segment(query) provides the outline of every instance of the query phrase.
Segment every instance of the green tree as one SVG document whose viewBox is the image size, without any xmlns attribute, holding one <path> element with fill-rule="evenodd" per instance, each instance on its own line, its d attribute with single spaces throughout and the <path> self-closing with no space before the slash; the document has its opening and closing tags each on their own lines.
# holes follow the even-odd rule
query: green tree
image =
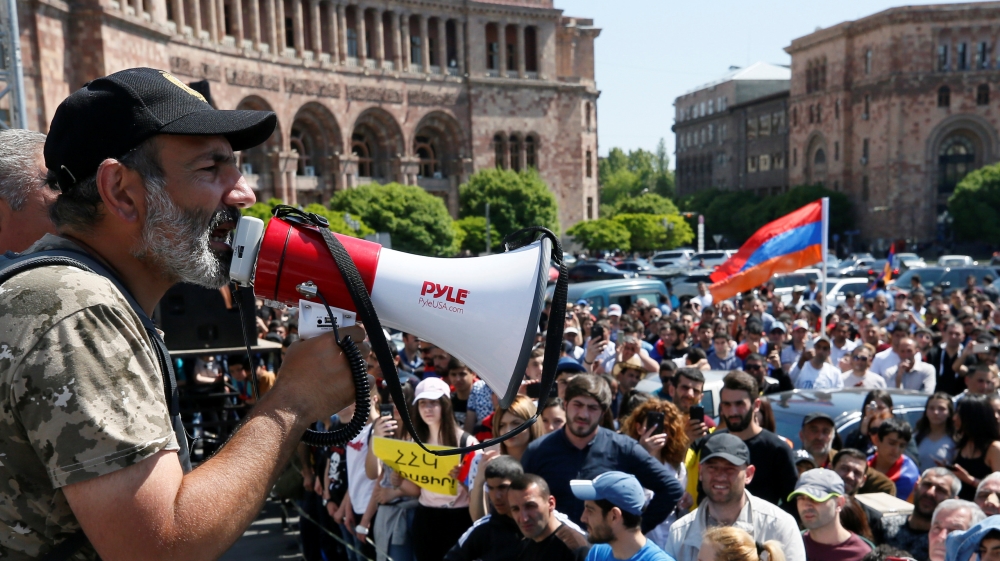
<svg viewBox="0 0 1000 561">
<path fill-rule="evenodd" d="M 630 233 L 619 221 L 603 218 L 580 222 L 567 230 L 567 234 L 573 237 L 575 241 L 589 250 L 608 250 L 619 249 L 625 251 L 630 250 Z"/>
<path fill-rule="evenodd" d="M 559 234 L 558 210 L 556 198 L 534 169 L 517 172 L 499 169 L 485 169 L 474 174 L 459 190 L 459 217 L 464 218 L 475 216 L 484 218 L 486 204 L 490 203 L 490 221 L 502 237 L 529 226 L 543 226 Z"/>
<path fill-rule="evenodd" d="M 665 217 L 669 225 L 667 232 L 666 241 L 661 249 L 674 249 L 691 243 L 695 238 L 695 234 L 688 222 L 680 214 L 672 214 Z"/>
<path fill-rule="evenodd" d="M 486 219 L 482 216 L 468 216 L 455 222 L 456 228 L 461 230 L 463 238 L 459 245 L 460 250 L 468 250 L 474 255 L 478 255 L 486 250 L 485 232 L 486 232 Z M 490 227 L 490 250 L 494 252 L 498 251 L 502 245 L 502 237 L 496 227 L 491 222 Z"/>
<path fill-rule="evenodd" d="M 645 193 L 636 197 L 630 197 L 619 200 L 612 209 L 614 215 L 621 214 L 654 214 L 661 215 L 678 214 L 678 209 L 672 201 L 660 195 L 652 193 Z M 613 217 L 604 215 L 606 217 Z"/>
<path fill-rule="evenodd" d="M 607 157 L 600 159 L 598 169 L 598 178 L 601 189 L 600 204 L 613 206 L 623 199 L 638 196 L 644 193 L 654 193 L 668 198 L 674 195 L 674 175 L 669 169 L 669 158 L 667 154 L 665 140 L 661 139 L 655 153 L 639 149 L 626 153 L 619 148 L 612 148 Z"/>
<path fill-rule="evenodd" d="M 949 214 L 957 218 L 952 225 L 955 235 L 962 240 L 981 240 L 993 245 L 1000 245 L 1000 164 L 994 164 L 969 173 L 958 184 L 948 203 Z"/>
<path fill-rule="evenodd" d="M 358 224 L 357 231 L 350 226 L 345 219 L 345 212 L 336 212 L 329 209 L 318 203 L 314 203 L 306 206 L 303 210 L 306 212 L 313 213 L 324 217 L 328 220 L 331 231 L 338 233 L 362 238 L 375 233 L 375 231 L 369 227 L 357 216 L 351 216 L 352 220 Z"/>
<path fill-rule="evenodd" d="M 390 233 L 393 248 L 406 252 L 431 256 L 453 255 L 454 231 L 451 218 L 442 200 L 419 187 L 390 183 L 385 185 L 373 184 L 364 185 L 336 193 L 329 204 L 333 211 L 346 212 L 359 216 L 367 226 L 378 232 Z"/>
<path fill-rule="evenodd" d="M 319 204 L 314 203 L 304 207 L 304 211 L 324 216 L 329 222 L 330 230 L 337 233 L 359 238 L 374 233 L 358 216 L 351 216 L 352 220 L 358 223 L 359 228 L 355 230 L 348 225 L 344 217 L 344 213 L 333 212 Z M 241 211 L 243 215 L 261 219 L 266 225 L 273 216 L 273 209 L 277 206 L 283 204 L 281 200 L 276 198 L 272 198 L 265 202 L 259 202 Z"/>
<path fill-rule="evenodd" d="M 693 231 L 680 215 L 634 214 L 620 214 L 611 219 L 622 225 L 630 235 L 630 246 L 633 251 L 649 252 L 667 249 L 673 249 L 691 241 L 694 237 Z"/>
</svg>

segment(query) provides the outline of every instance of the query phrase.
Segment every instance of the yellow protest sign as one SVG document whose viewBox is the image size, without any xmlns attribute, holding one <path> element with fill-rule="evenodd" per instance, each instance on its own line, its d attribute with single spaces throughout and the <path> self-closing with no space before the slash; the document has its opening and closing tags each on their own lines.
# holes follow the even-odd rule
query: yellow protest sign
<svg viewBox="0 0 1000 561">
<path fill-rule="evenodd" d="M 457 481 L 448 475 L 459 463 L 461 456 L 457 455 L 447 456 L 437 456 L 424 451 L 417 443 L 379 437 L 374 437 L 372 447 L 375 455 L 403 477 L 432 492 L 448 495 L 457 495 Z M 446 450 L 450 447 L 426 445 L 429 450 Z"/>
</svg>

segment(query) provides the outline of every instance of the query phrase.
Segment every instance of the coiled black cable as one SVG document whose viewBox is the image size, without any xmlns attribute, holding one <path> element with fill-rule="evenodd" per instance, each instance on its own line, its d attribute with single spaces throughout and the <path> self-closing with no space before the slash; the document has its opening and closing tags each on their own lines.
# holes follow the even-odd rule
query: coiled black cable
<svg viewBox="0 0 1000 561">
<path fill-rule="evenodd" d="M 344 353 L 351 372 L 356 396 L 356 405 L 353 417 L 349 423 L 331 431 L 318 431 L 307 429 L 301 440 L 306 444 L 315 447 L 323 447 L 339 445 L 343 445 L 351 441 L 361 433 L 368 421 L 371 405 L 370 401 L 371 389 L 368 379 L 368 370 L 367 363 L 356 344 L 349 335 L 340 337 L 336 318 L 323 295 L 317 289 L 317 295 L 326 309 L 332 322 L 335 337 L 338 344 Z"/>
</svg>

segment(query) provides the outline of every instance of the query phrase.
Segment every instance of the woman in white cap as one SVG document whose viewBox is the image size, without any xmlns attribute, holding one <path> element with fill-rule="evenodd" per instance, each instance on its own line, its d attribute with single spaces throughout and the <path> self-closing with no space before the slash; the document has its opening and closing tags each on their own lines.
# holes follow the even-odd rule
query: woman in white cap
<svg viewBox="0 0 1000 561">
<path fill-rule="evenodd" d="M 468 508 L 469 502 L 468 491 L 461 485 L 456 485 L 457 495 L 448 495 L 432 492 L 420 487 L 419 504 L 415 513 L 411 530 L 415 557 L 419 561 L 440 561 L 472 523 Z M 410 415 L 418 436 L 425 444 L 439 446 L 462 447 L 478 444 L 477 440 L 458 426 L 453 413 L 448 384 L 441 379 L 432 377 L 424 380 L 417 385 Z"/>
</svg>

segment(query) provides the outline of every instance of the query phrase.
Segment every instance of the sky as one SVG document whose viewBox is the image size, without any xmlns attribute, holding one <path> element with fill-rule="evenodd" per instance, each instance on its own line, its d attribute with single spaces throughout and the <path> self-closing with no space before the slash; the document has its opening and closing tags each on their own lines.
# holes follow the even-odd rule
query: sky
<svg viewBox="0 0 1000 561">
<path fill-rule="evenodd" d="M 871 0 L 838 0 L 834 2 L 807 2 L 787 0 L 713 0 L 706 2 L 667 0 L 555 0 L 555 5 L 567 16 L 590 17 L 601 31 L 595 45 L 596 82 L 601 94 L 597 102 L 599 154 L 604 157 L 611 148 L 654 150 L 660 138 L 665 138 L 673 169 L 675 138 L 670 129 L 674 120 L 674 98 L 727 73 L 730 66 L 747 66 L 757 61 L 788 65 L 791 57 L 783 50 L 794 39 L 825 27 L 870 15 L 894 6 L 952 2 L 941 0 L 935 2 Z"/>
</svg>

